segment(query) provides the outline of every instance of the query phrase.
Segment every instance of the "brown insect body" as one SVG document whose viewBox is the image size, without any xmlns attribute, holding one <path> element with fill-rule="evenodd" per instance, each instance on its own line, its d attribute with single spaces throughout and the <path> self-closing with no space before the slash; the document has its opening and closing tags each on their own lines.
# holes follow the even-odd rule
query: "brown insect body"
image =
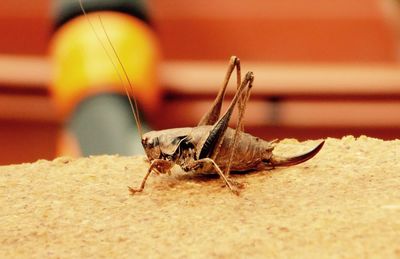
<svg viewBox="0 0 400 259">
<path fill-rule="evenodd" d="M 177 164 L 185 171 L 190 171 L 190 163 L 200 159 L 200 152 L 206 140 L 213 128 L 211 125 L 205 125 L 192 128 L 180 128 L 149 132 L 143 135 L 143 144 L 146 154 L 150 161 L 157 159 L 163 159 L 170 160 Z M 272 152 L 273 146 L 268 142 L 252 136 L 246 133 L 241 133 L 239 141 L 234 154 L 231 166 L 231 171 L 246 171 L 259 169 L 261 161 L 270 159 Z M 230 146 L 234 138 L 235 130 L 231 128 L 227 128 L 222 141 L 219 154 L 214 160 L 221 170 L 226 169 L 230 156 Z M 203 170 L 197 169 L 196 172 L 200 171 L 210 173 L 216 171 L 211 168 L 202 167 Z"/>
<path fill-rule="evenodd" d="M 132 194 L 142 191 L 151 172 L 164 173 L 170 173 L 170 169 L 175 165 L 179 165 L 185 172 L 208 173 L 217 172 L 225 183 L 234 193 L 239 194 L 235 184 L 229 177 L 230 171 L 255 171 L 269 169 L 279 166 L 289 166 L 304 162 L 316 155 L 323 146 L 323 142 L 309 152 L 298 156 L 286 158 L 276 156 L 272 152 L 277 142 L 269 142 L 243 132 L 242 120 L 254 79 L 253 72 L 248 72 L 242 82 L 240 71 L 240 63 L 239 58 L 232 56 L 223 85 L 210 109 L 201 120 L 197 127 L 170 129 L 145 133 L 142 137 L 142 144 L 150 163 L 150 167 L 142 182 L 141 186 L 137 189 L 129 188 Z M 235 69 L 237 73 L 237 91 L 226 112 L 220 117 L 221 106 L 230 77 Z M 229 128 L 228 123 L 235 107 L 238 107 L 239 115 L 236 129 Z"/>
<path fill-rule="evenodd" d="M 162 159 L 170 161 L 178 165 L 185 171 L 189 172 L 191 168 L 189 165 L 199 159 L 200 151 L 213 128 L 211 125 L 205 125 L 192 128 L 188 127 L 184 128 L 178 128 L 156 131 L 152 131 L 144 134 L 142 141 L 147 156 L 150 161 L 157 159 Z M 300 156 L 289 158 L 280 157 L 273 154 L 272 152 L 277 142 L 269 142 L 244 132 L 240 132 L 238 143 L 233 154 L 232 162 L 230 166 L 230 171 L 241 172 L 256 170 L 266 170 L 281 166 L 287 166 L 297 164 L 309 159 L 318 152 L 321 147 L 317 146 L 317 148 L 308 153 L 306 157 Z M 222 141 L 218 155 L 214 160 L 221 170 L 226 170 L 231 153 L 230 150 L 236 130 L 231 128 L 227 128 Z M 196 168 L 196 172 L 209 173 L 216 173 L 214 169 L 209 167 Z"/>
</svg>

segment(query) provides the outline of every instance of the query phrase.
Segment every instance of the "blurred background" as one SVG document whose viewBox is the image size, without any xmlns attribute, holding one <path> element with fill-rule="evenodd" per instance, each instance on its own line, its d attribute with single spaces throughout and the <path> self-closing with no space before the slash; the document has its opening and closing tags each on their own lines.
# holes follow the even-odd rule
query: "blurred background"
<svg viewBox="0 0 400 259">
<path fill-rule="evenodd" d="M 133 83 L 134 94 L 138 100 L 142 121 L 146 129 L 161 129 L 196 125 L 215 97 L 222 83 L 230 56 L 236 55 L 241 58 L 243 74 L 250 69 L 255 75 L 255 83 L 245 116 L 245 131 L 269 140 L 279 138 L 317 139 L 317 138 L 367 135 L 385 139 L 400 138 L 400 2 L 395 0 L 286 0 L 214 1 L 152 0 L 148 1 L 122 0 L 101 0 L 83 1 L 89 20 L 84 17 L 77 1 L 67 0 L 16 0 L 0 2 L 0 164 L 28 162 L 64 155 L 120 154 L 124 155 L 141 153 L 140 141 L 123 85 L 125 79 L 117 76 L 123 73 L 119 67 L 114 68 L 112 63 L 117 63 L 104 32 L 106 31 Z M 234 79 L 228 91 L 226 103 L 234 95 Z"/>
</svg>

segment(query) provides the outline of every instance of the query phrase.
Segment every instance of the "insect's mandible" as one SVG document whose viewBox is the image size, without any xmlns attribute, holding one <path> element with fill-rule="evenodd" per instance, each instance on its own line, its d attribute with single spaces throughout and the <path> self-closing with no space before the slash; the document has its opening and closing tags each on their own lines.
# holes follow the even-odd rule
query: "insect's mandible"
<svg viewBox="0 0 400 259">
<path fill-rule="evenodd" d="M 174 165 L 178 165 L 184 171 L 190 173 L 217 173 L 226 185 L 233 193 L 238 194 L 241 185 L 231 180 L 230 175 L 231 171 L 239 172 L 258 171 L 279 167 L 295 165 L 307 161 L 316 155 L 324 145 L 324 140 L 309 152 L 293 157 L 281 157 L 273 154 L 273 150 L 278 141 L 269 142 L 245 133 L 243 129 L 243 119 L 247 104 L 253 84 L 254 76 L 252 72 L 247 72 L 242 80 L 239 58 L 232 56 L 221 88 L 211 107 L 195 127 L 176 128 L 157 131 L 151 131 L 143 134 L 141 128 L 135 97 L 128 94 L 132 86 L 114 48 L 112 48 L 128 82 L 127 93 L 141 137 L 141 142 L 150 165 L 139 187 L 135 188 L 129 187 L 129 191 L 133 194 L 143 191 L 149 175 L 154 172 L 162 174 L 169 173 Z M 220 117 L 222 104 L 228 83 L 232 74 L 236 71 L 237 87 L 236 92 L 225 113 Z M 239 113 L 236 128 L 227 127 L 233 112 L 237 106 Z M 82 11 L 86 14 L 80 0 Z"/>
</svg>

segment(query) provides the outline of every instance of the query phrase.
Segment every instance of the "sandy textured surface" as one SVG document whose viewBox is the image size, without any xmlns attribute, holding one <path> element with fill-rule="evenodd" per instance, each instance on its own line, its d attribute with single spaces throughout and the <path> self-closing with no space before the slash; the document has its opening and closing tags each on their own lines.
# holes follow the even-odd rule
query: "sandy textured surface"
<svg viewBox="0 0 400 259">
<path fill-rule="evenodd" d="M 144 193 L 134 196 L 129 195 L 127 185 L 137 186 L 148 167 L 143 157 L 102 156 L 77 159 L 60 158 L 53 161 L 39 161 L 35 163 L 0 167 L 0 258 L 23 257 L 49 258 L 106 257 L 188 257 L 240 258 L 248 255 L 261 257 L 322 258 L 400 258 L 400 141 L 384 141 L 362 137 L 358 139 L 347 137 L 340 140 L 328 139 L 323 149 L 315 158 L 301 165 L 264 172 L 234 176 L 235 180 L 244 183 L 246 187 L 238 198 L 229 192 L 218 178 L 186 176 L 176 170 L 172 176 L 151 176 Z M 276 153 L 291 155 L 313 147 L 318 141 L 299 143 L 293 140 L 285 140 L 276 148 Z"/>
</svg>

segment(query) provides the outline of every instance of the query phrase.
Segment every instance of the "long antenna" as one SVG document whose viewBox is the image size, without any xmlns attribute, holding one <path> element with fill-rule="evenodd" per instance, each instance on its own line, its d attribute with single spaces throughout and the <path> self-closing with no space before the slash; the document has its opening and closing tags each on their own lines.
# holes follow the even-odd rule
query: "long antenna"
<svg viewBox="0 0 400 259">
<path fill-rule="evenodd" d="M 103 30 L 108 41 L 117 59 L 119 64 L 123 71 L 123 73 L 125 77 L 129 87 L 130 92 L 134 97 L 134 91 L 133 86 L 125 68 L 121 60 L 106 31 L 104 25 L 100 16 L 98 16 L 100 22 Z M 132 110 L 133 110 L 136 122 L 139 129 L 140 136 L 142 137 L 142 131 L 138 109 L 137 100 L 133 97 L 133 104 L 127 88 L 125 84 L 124 83 L 124 87 L 128 95 L 128 98 L 131 105 Z M 133 106 L 135 107 L 133 109 L 132 105 Z"/>
<path fill-rule="evenodd" d="M 134 92 L 132 84 L 126 71 L 124 66 L 117 53 L 105 29 L 104 25 L 100 16 L 98 16 L 100 22 L 104 33 L 108 41 L 108 42 L 112 49 L 114 54 L 118 61 L 118 63 L 122 69 L 127 82 L 128 82 L 129 88 L 126 85 L 121 75 L 118 70 L 118 68 L 112 58 L 103 42 L 100 38 L 96 31 L 94 26 L 88 16 L 82 4 L 82 0 L 78 0 L 81 9 L 84 15 L 91 27 L 97 39 L 100 43 L 104 51 L 108 57 L 114 68 L 122 85 L 123 85 L 124 89 L 129 101 L 130 105 L 138 130 L 140 136 L 142 139 L 143 133 L 139 115 L 137 102 L 134 96 Z M 132 93 L 132 98 L 131 96 Z"/>
</svg>

